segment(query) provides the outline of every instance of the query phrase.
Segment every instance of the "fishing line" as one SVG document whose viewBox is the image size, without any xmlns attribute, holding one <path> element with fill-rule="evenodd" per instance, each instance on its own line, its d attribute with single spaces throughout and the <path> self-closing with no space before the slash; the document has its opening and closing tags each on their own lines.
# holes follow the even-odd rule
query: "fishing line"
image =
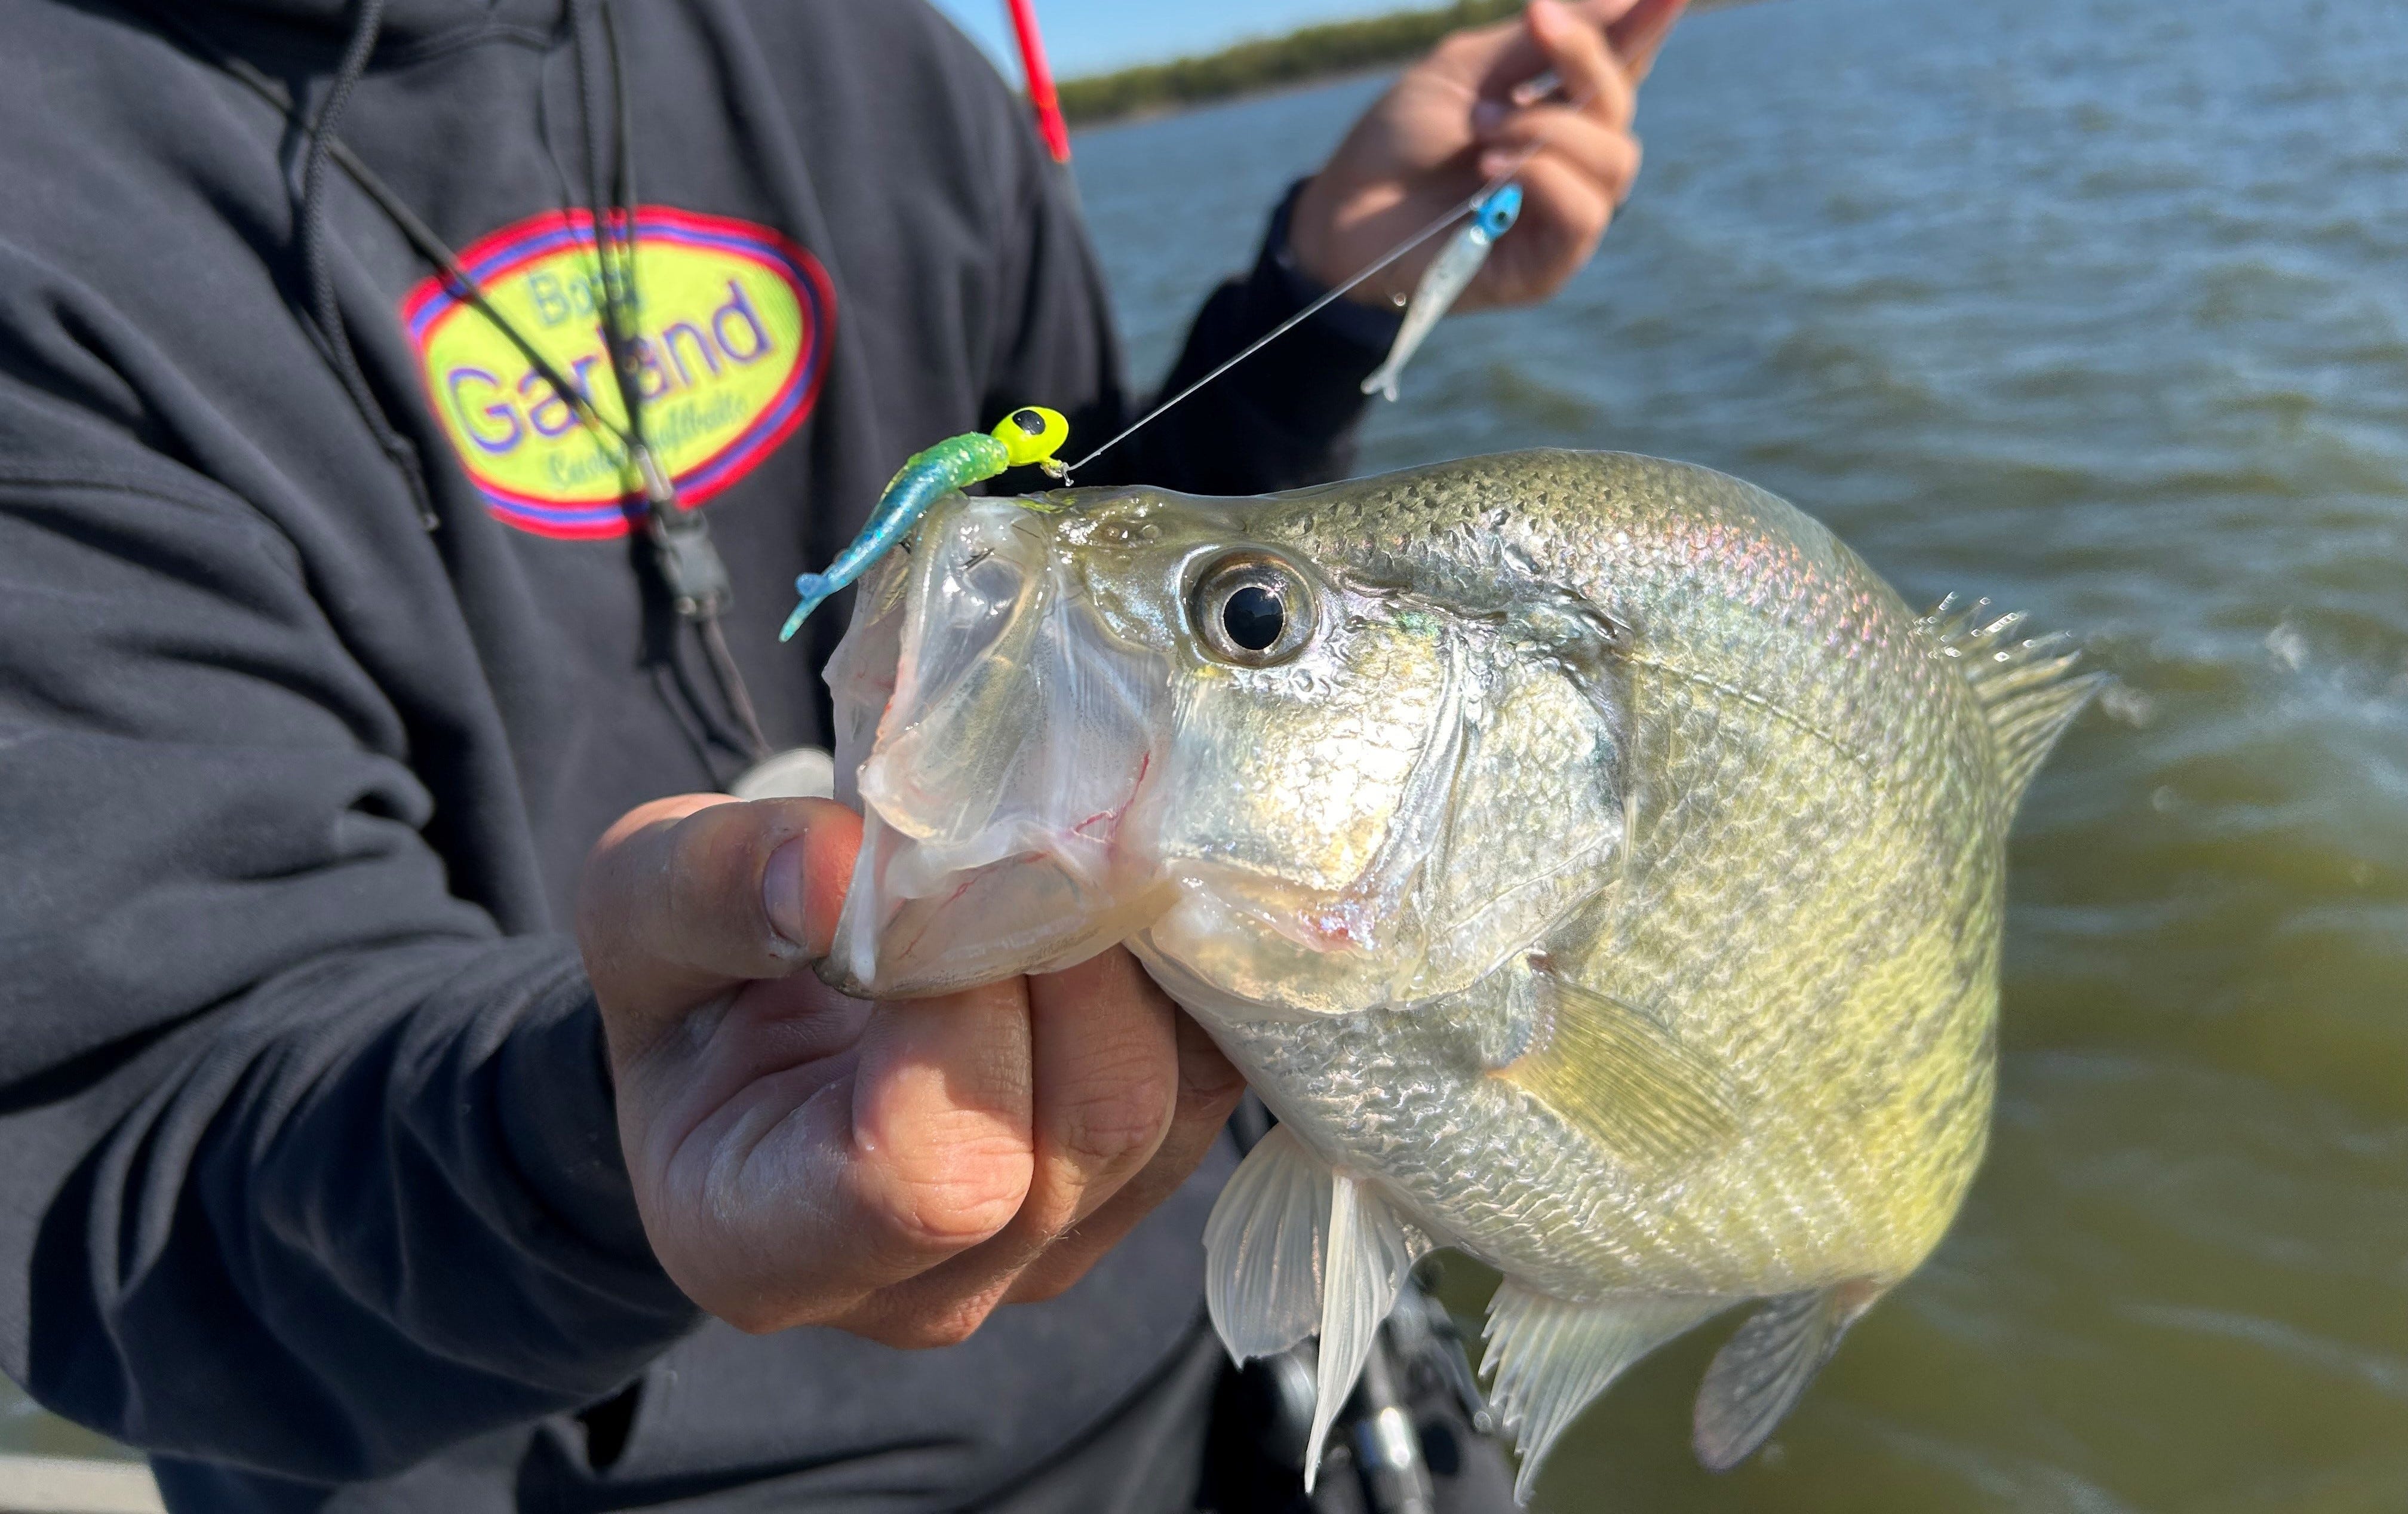
<svg viewBox="0 0 2408 1514">
<path fill-rule="evenodd" d="M 1065 470 L 1064 482 L 1114 447 L 1300 324 L 1434 236 L 1455 224 L 1514 178 L 1548 142 L 1543 127 L 1540 136 L 1480 188 L 1342 282 L 1323 293 L 1291 317 L 1140 418 Z M 1551 71 L 1525 83 L 1526 91 L 1546 81 L 1550 93 L 1555 86 Z M 1577 100 L 1566 100 L 1567 107 L 1575 113 L 1594 98 L 1594 91 Z"/>
</svg>

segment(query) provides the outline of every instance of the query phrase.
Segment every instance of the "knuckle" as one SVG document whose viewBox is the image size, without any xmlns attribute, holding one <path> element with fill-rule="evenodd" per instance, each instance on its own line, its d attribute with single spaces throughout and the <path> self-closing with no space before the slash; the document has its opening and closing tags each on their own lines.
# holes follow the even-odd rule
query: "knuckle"
<svg viewBox="0 0 2408 1514">
<path fill-rule="evenodd" d="M 932 1310 L 913 1312 L 883 1322 L 875 1335 L 882 1343 L 905 1350 L 937 1350 L 960 1345 L 976 1334 L 994 1308 L 995 1301 L 987 1296 L 959 1301 Z"/>
<path fill-rule="evenodd" d="M 796 1311 L 773 1308 L 758 1303 L 748 1303 L 732 1306 L 712 1311 L 723 1321 L 744 1334 L 759 1336 L 781 1333 L 801 1321 Z"/>
<path fill-rule="evenodd" d="M 699 935 L 718 935 L 720 911 L 712 907 L 725 889 L 727 823 L 724 816 L 706 813 L 686 818 L 671 835 L 662 886 L 665 923 L 677 940 L 691 940 Z"/>
<path fill-rule="evenodd" d="M 1089 1270 L 1084 1262 L 1075 1265 L 1041 1264 L 1024 1276 L 1010 1295 L 1016 1303 L 1041 1303 L 1056 1298 L 1067 1293 Z"/>
<path fill-rule="evenodd" d="M 1168 1128 L 1174 1106 L 1173 1076 L 1168 1068 L 1151 1059 L 1105 1081 L 1092 1093 L 1069 1099 L 1054 1114 L 1063 1152 L 1090 1165 L 1109 1165 L 1151 1152 Z"/>
<path fill-rule="evenodd" d="M 1484 56 L 1493 45 L 1491 38 L 1481 30 L 1459 30 L 1446 35 L 1432 50 L 1432 59 L 1452 63 L 1467 61 Z"/>
<path fill-rule="evenodd" d="M 891 1173 L 879 1212 L 893 1240 L 907 1251 L 949 1255 L 993 1237 L 1012 1221 L 1025 1200 L 1034 1178 L 1034 1158 L 1025 1141 L 997 1140 L 948 1143 L 940 1152 L 930 1152 Z"/>
<path fill-rule="evenodd" d="M 1244 1075 L 1230 1062 L 1214 1049 L 1210 1055 L 1192 1055 L 1182 1059 L 1180 1092 L 1182 1100 L 1208 1107 L 1237 1099 L 1246 1089 Z"/>
</svg>

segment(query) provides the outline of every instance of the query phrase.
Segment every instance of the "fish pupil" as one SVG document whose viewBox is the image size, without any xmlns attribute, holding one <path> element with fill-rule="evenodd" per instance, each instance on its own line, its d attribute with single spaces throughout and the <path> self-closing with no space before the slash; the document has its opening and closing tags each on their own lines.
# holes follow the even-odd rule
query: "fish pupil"
<svg viewBox="0 0 2408 1514">
<path fill-rule="evenodd" d="M 1022 431 L 1030 436 L 1041 436 L 1045 429 L 1044 416 L 1033 408 L 1024 408 L 1013 413 L 1010 419 Z"/>
<path fill-rule="evenodd" d="M 1244 585 L 1231 593 L 1222 608 L 1222 626 L 1231 643 L 1249 651 L 1261 652 L 1278 641 L 1284 628 L 1285 607 L 1280 595 L 1259 585 Z"/>
</svg>

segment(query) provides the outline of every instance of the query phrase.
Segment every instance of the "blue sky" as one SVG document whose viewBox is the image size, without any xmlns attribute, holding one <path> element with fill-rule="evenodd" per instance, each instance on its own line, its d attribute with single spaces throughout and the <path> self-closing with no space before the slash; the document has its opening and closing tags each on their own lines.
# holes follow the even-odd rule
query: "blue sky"
<svg viewBox="0 0 2408 1514">
<path fill-rule="evenodd" d="M 1411 8 L 1431 0 L 1218 0 L 1203 5 L 1176 0 L 1038 0 L 1036 9 L 1055 76 L 1065 78 L 1218 48 L 1244 37 L 1283 32 L 1317 21 Z M 1016 58 L 1003 0 L 935 0 L 936 4 L 989 50 L 1017 82 Z"/>
</svg>

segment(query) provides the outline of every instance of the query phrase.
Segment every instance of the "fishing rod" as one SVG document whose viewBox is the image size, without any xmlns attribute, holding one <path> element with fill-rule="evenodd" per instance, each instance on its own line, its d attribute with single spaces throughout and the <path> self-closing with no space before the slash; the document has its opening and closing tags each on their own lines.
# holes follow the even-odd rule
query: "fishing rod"
<svg viewBox="0 0 2408 1514">
<path fill-rule="evenodd" d="M 1477 232 L 1498 233 L 1510 224 L 1518 202 L 1503 207 L 1501 221 L 1490 222 L 1485 209 L 1550 140 L 1543 124 L 1534 139 L 1475 191 L 1269 331 L 1143 415 L 1077 462 L 1064 464 L 1055 454 L 1068 438 L 1068 424 L 1059 413 L 1039 406 L 1021 406 L 990 432 L 950 436 L 910 457 L 880 497 L 860 533 L 824 571 L 805 573 L 796 578 L 797 602 L 780 632 L 781 642 L 793 638 L 814 609 L 850 584 L 890 548 L 901 542 L 936 500 L 1021 465 L 1039 464 L 1067 486 L 1073 475 L 1425 242 L 1469 214 L 1483 218 Z M 1560 87 L 1552 69 L 1526 80 L 1513 93 L 1518 103 L 1535 103 Z M 1394 350 L 1384 371 L 1391 378 L 1404 358 Z M 1576 112 L 1594 95 L 1591 92 L 1565 103 Z"/>
<path fill-rule="evenodd" d="M 1067 127 L 1031 0 L 1005 0 L 1020 56 L 1030 107 L 1041 137 L 1055 164 L 1066 164 L 1070 161 L 1071 150 Z"/>
<path fill-rule="evenodd" d="M 1331 288 L 1280 324 L 1151 410 L 1064 470 L 1065 480 L 1102 455 L 1431 238 L 1479 209 L 1516 176 L 1549 143 L 1543 127 L 1541 136 L 1472 193 L 1338 285 Z M 1513 94 L 1518 102 L 1533 103 L 1558 90 L 1560 82 L 1552 68 L 1517 87 Z M 1592 94 L 1565 101 L 1575 111 L 1585 106 Z"/>
</svg>

